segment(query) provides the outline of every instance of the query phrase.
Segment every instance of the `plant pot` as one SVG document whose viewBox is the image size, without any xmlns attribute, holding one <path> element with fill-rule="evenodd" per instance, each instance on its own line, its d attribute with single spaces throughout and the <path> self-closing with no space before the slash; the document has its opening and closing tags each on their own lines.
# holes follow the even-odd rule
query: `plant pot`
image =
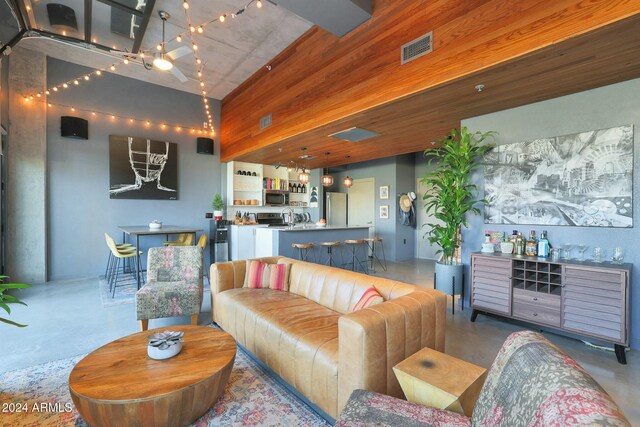
<svg viewBox="0 0 640 427">
<path fill-rule="evenodd" d="M 459 264 L 449 265 L 436 262 L 435 268 L 436 278 L 435 288 L 438 290 L 450 295 L 454 294 L 453 289 L 453 284 L 455 279 L 455 294 L 460 294 L 462 290 L 463 264 Z"/>
<path fill-rule="evenodd" d="M 221 210 L 214 210 L 214 219 L 217 220 L 222 220 L 223 215 L 223 211 Z"/>
<path fill-rule="evenodd" d="M 147 347 L 148 351 L 147 352 L 149 357 L 156 360 L 161 360 L 170 358 L 176 356 L 181 350 L 183 345 L 182 341 L 177 344 L 171 346 L 166 349 L 162 350 L 160 348 L 149 345 Z"/>
</svg>

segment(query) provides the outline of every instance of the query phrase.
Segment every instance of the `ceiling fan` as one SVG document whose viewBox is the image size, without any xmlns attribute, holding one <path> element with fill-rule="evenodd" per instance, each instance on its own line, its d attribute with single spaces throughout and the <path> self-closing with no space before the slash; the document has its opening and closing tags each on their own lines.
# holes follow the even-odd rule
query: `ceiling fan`
<svg viewBox="0 0 640 427">
<path fill-rule="evenodd" d="M 162 39 L 161 50 L 154 54 L 154 58 L 152 62 L 154 68 L 156 68 L 162 71 L 170 71 L 176 78 L 182 82 L 186 82 L 188 79 L 173 63 L 175 60 L 192 52 L 192 50 L 186 46 L 182 46 L 169 52 L 166 52 L 165 35 L 165 24 L 170 15 L 168 12 L 161 10 L 158 13 L 162 21 Z"/>
<path fill-rule="evenodd" d="M 137 58 L 141 60 L 144 67 L 150 70 L 154 68 L 161 71 L 169 71 L 181 82 L 185 83 L 189 79 L 175 66 L 174 61 L 179 58 L 192 53 L 192 51 L 189 47 L 183 46 L 168 52 L 166 51 L 165 34 L 165 23 L 171 16 L 168 12 L 161 10 L 157 13 L 162 21 L 162 35 L 161 50 L 153 54 L 153 59 L 150 63 L 145 60 L 143 55 L 137 53 L 133 53 L 114 50 L 111 50 L 110 53 L 124 56 L 126 58 Z"/>
</svg>

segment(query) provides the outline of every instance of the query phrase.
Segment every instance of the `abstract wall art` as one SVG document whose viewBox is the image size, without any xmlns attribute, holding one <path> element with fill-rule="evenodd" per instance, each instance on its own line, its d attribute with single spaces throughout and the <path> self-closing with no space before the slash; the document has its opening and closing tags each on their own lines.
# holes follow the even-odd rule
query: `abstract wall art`
<svg viewBox="0 0 640 427">
<path fill-rule="evenodd" d="M 485 168 L 485 197 L 489 203 L 485 208 L 485 224 L 517 224 L 608 227 L 633 227 L 633 209 L 632 187 L 633 157 L 633 126 L 627 125 L 497 146 L 487 154 Z"/>
<path fill-rule="evenodd" d="M 109 140 L 110 186 L 109 194 L 111 199 L 145 199 L 178 200 L 177 174 L 177 144 L 170 142 L 158 141 L 142 138 L 110 135 Z"/>
</svg>

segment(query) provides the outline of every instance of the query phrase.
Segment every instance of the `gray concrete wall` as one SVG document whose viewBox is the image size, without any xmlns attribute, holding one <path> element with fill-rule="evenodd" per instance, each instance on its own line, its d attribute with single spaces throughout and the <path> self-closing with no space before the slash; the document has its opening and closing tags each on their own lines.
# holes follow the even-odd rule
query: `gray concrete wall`
<svg viewBox="0 0 640 427">
<path fill-rule="evenodd" d="M 105 72 L 102 77 L 50 97 L 51 102 L 81 108 L 88 111 L 75 111 L 54 105 L 47 113 L 49 222 L 49 276 L 50 280 L 96 276 L 104 272 L 107 252 L 104 236 L 105 231 L 118 240 L 123 240 L 118 225 L 145 225 L 156 219 L 168 224 L 200 228 L 208 232 L 209 221 L 204 216 L 205 212 L 212 212 L 211 200 L 214 193 L 221 191 L 221 169 L 217 136 L 214 156 L 196 153 L 196 136 L 186 131 L 163 130 L 158 126 L 147 127 L 143 124 L 131 124 L 121 119 L 113 120 L 106 116 L 92 116 L 90 111 L 94 110 L 145 119 L 161 123 L 199 126 L 202 121 L 202 99 L 198 96 L 110 74 Z M 113 200 L 109 198 L 109 134 L 143 137 L 178 143 L 178 200 Z M 60 134 L 60 118 L 63 114 L 89 119 L 89 140 L 62 138 Z M 89 69 L 54 59 L 48 59 L 48 85 L 57 84 L 89 71 Z M 145 237 L 141 243 L 141 249 L 146 252 L 149 247 L 161 245 L 162 238 Z M 218 136 L 220 117 L 220 101 L 210 100 Z"/>
<path fill-rule="evenodd" d="M 634 264 L 632 278 L 636 278 L 630 287 L 631 299 L 631 326 L 632 348 L 640 348 L 640 293 L 636 288 L 640 271 L 640 252 L 637 248 L 640 235 L 637 230 L 640 225 L 640 185 L 637 181 L 640 174 L 640 97 L 640 79 L 625 82 L 504 111 L 463 120 L 462 125 L 474 131 L 483 131 L 494 130 L 499 132 L 496 143 L 500 144 L 532 140 L 536 138 L 548 137 L 631 124 L 634 125 L 634 209 L 634 228 L 614 228 L 547 226 L 543 227 L 526 225 L 484 225 L 482 216 L 471 217 L 470 228 L 463 231 L 464 248 L 463 253 L 463 261 L 468 265 L 471 251 L 479 250 L 483 239 L 483 231 L 488 228 L 495 230 L 509 232 L 515 228 L 526 232 L 533 228 L 539 232 L 544 229 L 548 230 L 550 244 L 558 246 L 564 243 L 584 243 L 589 245 L 589 251 L 596 246 L 604 247 L 610 252 L 613 247 L 622 246 L 625 250 L 625 261 Z M 484 179 L 480 173 L 476 178 L 480 191 L 484 191 Z"/>
<path fill-rule="evenodd" d="M 9 66 L 10 56 L 5 56 L 0 58 L 0 124 L 6 129 L 8 129 L 8 101 L 9 103 L 8 89 L 9 85 L 8 84 Z"/>
<path fill-rule="evenodd" d="M 6 227 L 7 258 L 6 273 L 11 276 L 12 280 L 30 283 L 43 283 L 46 279 L 47 265 L 46 190 L 47 156 L 45 103 L 33 101 L 25 102 L 24 96 L 35 91 L 43 91 L 46 83 L 46 55 L 19 48 L 12 50 L 9 68 L 8 85 L 9 93 L 8 114 L 10 122 L 6 151 L 7 159 L 7 220 Z"/>
</svg>

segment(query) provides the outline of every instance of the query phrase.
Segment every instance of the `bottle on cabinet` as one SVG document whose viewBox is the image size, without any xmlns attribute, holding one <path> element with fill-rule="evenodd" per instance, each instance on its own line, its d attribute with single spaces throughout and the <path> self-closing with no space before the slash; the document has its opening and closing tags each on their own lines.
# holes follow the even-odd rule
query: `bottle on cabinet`
<svg viewBox="0 0 640 427">
<path fill-rule="evenodd" d="M 515 248 L 516 246 L 516 254 L 518 255 L 522 255 L 524 254 L 525 246 L 525 239 L 521 232 L 518 232 L 517 234 Z"/>
<path fill-rule="evenodd" d="M 547 232 L 545 229 L 541 234 L 538 242 L 537 249 L 537 253 L 539 257 L 543 257 L 545 258 L 549 256 L 549 252 L 550 246 L 547 237 Z"/>
<path fill-rule="evenodd" d="M 525 247 L 525 255 L 530 256 L 536 256 L 537 254 L 537 242 L 535 234 L 535 230 L 531 230 L 530 235 L 526 242 Z"/>
</svg>

